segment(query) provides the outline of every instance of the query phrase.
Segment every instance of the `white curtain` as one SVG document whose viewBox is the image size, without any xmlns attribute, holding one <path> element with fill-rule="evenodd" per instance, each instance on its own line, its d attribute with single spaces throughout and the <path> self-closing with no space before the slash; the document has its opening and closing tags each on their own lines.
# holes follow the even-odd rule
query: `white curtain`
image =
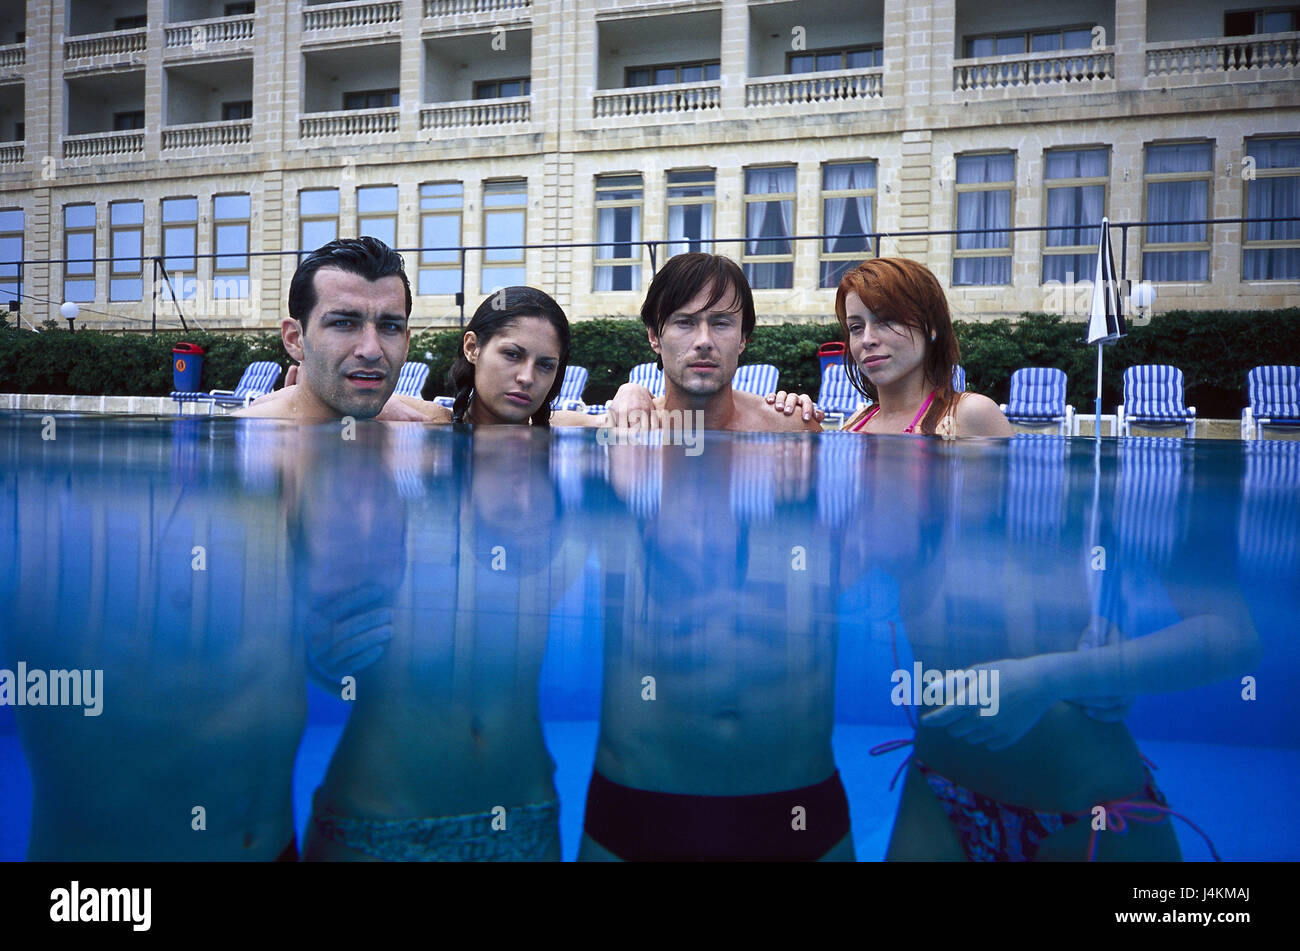
<svg viewBox="0 0 1300 951">
<path fill-rule="evenodd" d="M 1103 149 L 1047 152 L 1044 175 L 1048 185 L 1046 220 L 1046 247 L 1096 245 L 1100 237 L 1098 228 L 1083 225 L 1099 224 L 1105 213 L 1104 201 L 1105 187 L 1101 185 L 1065 187 L 1051 187 L 1053 179 L 1103 177 L 1108 174 L 1108 152 Z M 1091 253 L 1086 255 L 1044 255 L 1043 281 L 1054 280 L 1064 282 L 1090 279 L 1088 262 L 1095 256 Z"/>
<path fill-rule="evenodd" d="M 1143 261 L 1143 279 L 1154 281 L 1204 281 L 1208 275 L 1208 251 L 1161 252 L 1155 247 L 1161 243 L 1206 241 L 1207 230 L 1204 224 L 1150 226 L 1146 231 Z M 1176 182 L 1152 182 L 1147 185 L 1146 220 L 1151 221 L 1181 221 L 1206 218 L 1209 211 L 1209 182 L 1204 180 Z M 1211 148 L 1208 142 L 1177 145 L 1149 147 L 1146 153 L 1145 172 L 1151 174 L 1209 171 L 1211 164 Z"/>
<path fill-rule="evenodd" d="M 613 208 L 602 208 L 598 215 L 597 240 L 601 242 L 609 242 L 615 240 L 615 216 Z M 613 289 L 613 267 L 599 266 L 595 270 L 594 291 L 609 291 Z M 597 257 L 601 259 L 607 259 L 614 256 L 614 249 L 612 245 L 602 244 L 597 249 Z"/>
<path fill-rule="evenodd" d="M 703 203 L 696 205 L 673 205 L 669 207 L 668 235 L 670 242 L 668 248 L 668 257 L 695 250 L 711 253 L 711 245 L 709 241 L 713 236 L 713 203 Z M 693 229 L 689 226 L 698 215 L 697 227 Z"/>
<path fill-rule="evenodd" d="M 747 210 L 747 224 L 748 254 L 789 254 L 790 246 L 788 239 L 793 233 L 793 201 L 789 199 L 749 202 Z M 791 193 L 796 191 L 796 169 L 792 166 L 775 168 L 753 169 L 746 171 L 747 195 Z M 784 261 L 747 265 L 748 278 L 755 288 L 789 287 L 792 274 L 792 266 Z"/>
<path fill-rule="evenodd" d="M 986 229 L 981 232 L 957 235 L 957 249 L 965 250 L 1010 248 L 1010 233 L 1002 229 L 1010 227 L 1011 201 L 1011 186 L 1014 170 L 1014 157 L 1008 154 L 961 157 L 957 163 L 957 180 L 959 184 L 1008 182 L 1007 189 L 960 193 L 958 198 L 957 229 Z M 953 284 L 967 285 L 972 284 L 997 285 L 1010 283 L 1010 253 L 1004 257 L 955 258 Z"/>
<path fill-rule="evenodd" d="M 1300 176 L 1258 177 L 1248 183 L 1246 217 L 1263 219 L 1300 216 Z M 1244 252 L 1243 278 L 1249 280 L 1300 280 L 1300 247 L 1294 248 L 1249 249 Z M 1300 139 L 1249 142 L 1247 153 L 1255 159 L 1257 170 L 1300 167 Z M 1300 221 L 1255 222 L 1247 225 L 1247 241 L 1278 240 L 1300 241 Z"/>
</svg>

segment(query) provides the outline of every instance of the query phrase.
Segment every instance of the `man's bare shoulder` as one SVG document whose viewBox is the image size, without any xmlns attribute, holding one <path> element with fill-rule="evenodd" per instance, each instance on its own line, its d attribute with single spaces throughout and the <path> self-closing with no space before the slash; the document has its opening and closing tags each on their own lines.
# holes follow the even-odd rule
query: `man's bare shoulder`
<svg viewBox="0 0 1300 951">
<path fill-rule="evenodd" d="M 296 405 L 296 401 L 291 387 L 285 387 L 258 398 L 247 406 L 233 412 L 230 416 L 253 418 L 292 418 Z"/>
<path fill-rule="evenodd" d="M 737 410 L 737 424 L 731 428 L 736 431 L 761 432 L 789 432 L 820 431 L 820 424 L 805 421 L 800 413 L 791 416 L 779 411 L 763 397 L 740 391 L 733 391 L 733 397 Z"/>
<path fill-rule="evenodd" d="M 406 406 L 425 417 L 430 421 L 440 423 L 452 423 L 452 414 L 450 409 L 437 403 L 399 394 L 394 397 Z"/>
</svg>

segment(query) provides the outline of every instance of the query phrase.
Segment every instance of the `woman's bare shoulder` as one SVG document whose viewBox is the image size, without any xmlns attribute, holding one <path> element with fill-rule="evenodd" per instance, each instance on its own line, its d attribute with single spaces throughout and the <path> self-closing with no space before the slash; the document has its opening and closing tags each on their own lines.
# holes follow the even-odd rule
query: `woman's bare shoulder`
<svg viewBox="0 0 1300 951">
<path fill-rule="evenodd" d="M 996 403 L 987 397 L 980 394 L 967 392 L 962 394 L 954 412 L 957 425 L 958 434 L 964 436 L 1012 436 L 1015 431 Z"/>
</svg>

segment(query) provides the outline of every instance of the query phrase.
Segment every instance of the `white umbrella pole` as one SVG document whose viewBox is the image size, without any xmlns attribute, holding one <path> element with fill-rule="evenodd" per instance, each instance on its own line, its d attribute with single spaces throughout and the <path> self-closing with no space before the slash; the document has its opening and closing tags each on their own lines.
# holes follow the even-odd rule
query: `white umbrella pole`
<svg viewBox="0 0 1300 951">
<path fill-rule="evenodd" d="M 1102 393 L 1103 344 L 1099 343 L 1098 348 L 1097 389 L 1095 407 L 1095 425 L 1094 434 L 1098 439 L 1100 436 L 1100 426 Z"/>
</svg>

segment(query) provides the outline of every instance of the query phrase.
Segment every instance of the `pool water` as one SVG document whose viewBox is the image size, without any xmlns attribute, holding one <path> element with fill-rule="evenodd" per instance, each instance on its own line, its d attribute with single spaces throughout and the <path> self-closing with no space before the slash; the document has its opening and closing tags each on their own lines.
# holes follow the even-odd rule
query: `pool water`
<svg viewBox="0 0 1300 951">
<path fill-rule="evenodd" d="M 578 857 L 592 769 L 618 785 L 696 803 L 812 788 L 837 769 L 848 798 L 853 855 L 869 862 L 886 857 L 904 783 L 889 787 L 909 750 L 870 756 L 872 746 L 914 735 L 907 718 L 939 709 L 906 705 L 897 683 L 917 671 L 996 670 L 998 715 L 980 716 L 976 695 L 955 697 L 945 712 L 976 728 L 977 743 L 925 724 L 923 751 L 1003 802 L 1084 802 L 1145 754 L 1171 807 L 1197 823 L 1226 861 L 1300 858 L 1300 825 L 1281 800 L 1300 777 L 1300 652 L 1293 634 L 1300 607 L 1300 443 L 1022 437 L 1006 440 L 707 433 L 701 446 L 603 445 L 595 432 L 378 425 L 295 427 L 255 420 L 117 418 L 1 413 L 0 427 L 0 671 L 99 671 L 95 716 L 89 693 L 67 704 L 0 705 L 0 859 L 273 859 L 292 838 L 319 857 L 392 856 L 392 829 L 415 818 L 451 836 L 448 817 L 523 816 L 522 807 L 559 799 L 559 853 L 500 846 L 431 847 L 428 857 Z M 353 818 L 371 838 L 323 841 L 312 820 L 314 793 L 318 812 Z M 650 830 L 684 857 L 721 858 L 679 827 Z M 1182 820 L 1173 824 L 1185 860 L 1209 859 L 1207 843 Z M 644 814 L 620 818 L 633 855 Z M 762 830 L 732 829 L 720 839 L 765 839 Z"/>
</svg>

